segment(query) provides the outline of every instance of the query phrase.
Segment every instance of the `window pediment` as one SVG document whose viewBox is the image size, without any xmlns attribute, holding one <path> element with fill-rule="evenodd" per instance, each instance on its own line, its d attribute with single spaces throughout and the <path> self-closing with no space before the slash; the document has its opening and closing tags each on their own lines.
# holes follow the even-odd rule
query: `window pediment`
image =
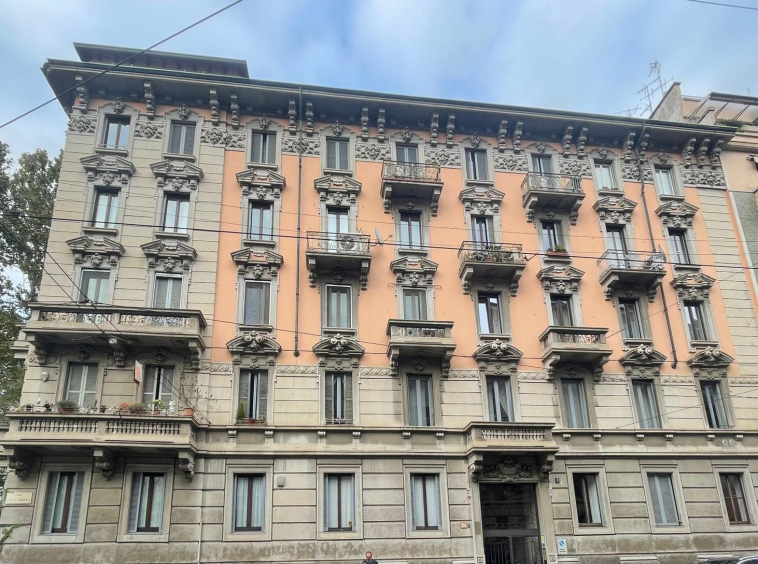
<svg viewBox="0 0 758 564">
<path fill-rule="evenodd" d="M 270 250 L 258 251 L 249 248 L 245 248 L 232 253 L 232 258 L 237 265 L 239 274 L 250 274 L 253 279 L 260 279 L 265 276 L 270 277 L 274 277 L 278 276 L 278 270 L 283 263 L 283 256 Z"/>
<path fill-rule="evenodd" d="M 673 227 L 687 227 L 692 226 L 694 216 L 699 210 L 699 208 L 685 201 L 670 200 L 663 204 L 655 210 L 656 214 L 661 218 L 663 225 L 669 225 Z"/>
<path fill-rule="evenodd" d="M 475 360 L 479 363 L 480 372 L 488 374 L 495 374 L 516 373 L 517 369 L 517 364 L 523 355 L 522 351 L 518 349 L 511 344 L 500 339 L 488 342 L 479 347 L 472 355 Z"/>
<path fill-rule="evenodd" d="M 317 342 L 312 349 L 319 359 L 319 365 L 323 367 L 327 366 L 327 362 L 331 367 L 337 369 L 341 367 L 341 363 L 338 359 L 352 359 L 350 362 L 352 368 L 358 368 L 358 360 L 365 353 L 365 349 L 356 340 L 340 334 L 335 334 L 324 338 Z"/>
<path fill-rule="evenodd" d="M 644 344 L 640 345 L 628 351 L 618 361 L 625 369 L 627 376 L 644 378 L 658 376 L 660 373 L 660 366 L 666 361 L 666 356 L 651 346 Z"/>
<path fill-rule="evenodd" d="M 600 198 L 592 207 L 599 215 L 599 219 L 604 222 L 612 223 L 616 224 L 621 223 L 631 223 L 631 214 L 638 204 L 624 197 L 608 196 Z"/>
<path fill-rule="evenodd" d="M 537 275 L 538 279 L 543 283 L 543 288 L 559 294 L 574 293 L 578 292 L 580 283 L 583 276 L 584 272 L 570 265 L 556 265 L 555 264 L 546 267 L 539 271 Z"/>
<path fill-rule="evenodd" d="M 285 177 L 267 168 L 255 167 L 251 167 L 237 174 L 237 180 L 242 188 L 242 194 L 246 196 L 251 195 L 256 196 L 258 199 L 279 198 L 282 190 L 286 184 Z"/>
<path fill-rule="evenodd" d="M 118 180 L 122 185 L 126 185 L 131 177 L 136 171 L 135 166 L 128 160 L 122 157 L 116 155 L 100 154 L 96 154 L 79 159 L 87 174 L 87 180 L 103 186 L 111 186 Z"/>
<path fill-rule="evenodd" d="M 238 365 L 242 364 L 253 367 L 263 365 L 274 366 L 276 357 L 281 351 L 281 346 L 272 338 L 266 334 L 261 332 L 245 332 L 229 341 L 226 346 L 233 356 L 233 364 Z"/>
<path fill-rule="evenodd" d="M 162 266 L 165 271 L 173 271 L 177 265 L 177 261 L 180 263 L 183 270 L 188 270 L 192 262 L 197 256 L 196 250 L 192 247 L 179 241 L 164 240 L 160 239 L 146 244 L 141 245 L 141 249 L 148 258 L 148 268 L 155 268 L 158 262 L 162 260 Z"/>
<path fill-rule="evenodd" d="M 678 296 L 695 300 L 702 300 L 708 298 L 710 288 L 715 284 L 716 280 L 708 275 L 699 272 L 697 273 L 684 273 L 675 277 L 671 282 L 676 291 Z"/>
<path fill-rule="evenodd" d="M 95 239 L 85 235 L 66 241 L 66 243 L 74 254 L 74 259 L 75 263 L 82 263 L 87 257 L 93 267 L 99 267 L 105 258 L 111 266 L 116 266 L 119 258 L 125 254 L 125 249 L 121 244 L 109 238 Z"/>
<path fill-rule="evenodd" d="M 438 264 L 424 257 L 413 257 L 407 256 L 392 261 L 390 265 L 391 269 L 396 276 L 396 282 L 399 284 L 407 284 L 411 286 L 418 286 L 424 284 L 431 286 L 433 283 L 433 277 L 438 268 Z"/>
<path fill-rule="evenodd" d="M 697 352 L 686 362 L 692 369 L 695 376 L 711 378 L 719 378 L 727 376 L 727 369 L 729 365 L 733 363 L 735 359 L 726 353 L 715 347 L 708 347 Z"/>
<path fill-rule="evenodd" d="M 157 180 L 157 187 L 162 188 L 168 185 L 176 191 L 180 191 L 187 188 L 194 191 L 203 177 L 203 172 L 201 168 L 184 160 L 178 159 L 167 159 L 150 165 L 150 166 Z"/>
<path fill-rule="evenodd" d="M 328 201 L 337 205 L 348 203 L 355 205 L 358 196 L 361 192 L 362 184 L 350 176 L 344 176 L 336 174 L 331 174 L 319 178 L 315 180 L 315 188 L 319 193 L 321 201 Z"/>
<path fill-rule="evenodd" d="M 464 205 L 465 211 L 474 211 L 480 214 L 484 214 L 488 213 L 497 214 L 500 212 L 500 207 L 504 198 L 505 194 L 493 188 L 485 187 L 470 187 L 462 190 L 459 195 L 459 199 Z"/>
</svg>

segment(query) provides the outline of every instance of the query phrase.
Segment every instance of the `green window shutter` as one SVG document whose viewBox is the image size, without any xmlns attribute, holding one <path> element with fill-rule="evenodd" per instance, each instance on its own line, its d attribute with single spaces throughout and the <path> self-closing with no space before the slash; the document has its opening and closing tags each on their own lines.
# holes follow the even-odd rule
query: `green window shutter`
<svg viewBox="0 0 758 564">
<path fill-rule="evenodd" d="M 68 533 L 75 533 L 78 531 L 80 512 L 81 514 L 81 503 L 83 491 L 84 472 L 78 472 L 74 474 L 74 483 L 69 512 L 69 525 L 67 529 Z"/>
<path fill-rule="evenodd" d="M 345 410 L 344 417 L 348 422 L 353 423 L 353 419 L 354 415 L 353 410 L 353 374 L 347 373 L 344 377 L 344 382 L 345 390 L 344 388 L 345 401 L 344 399 Z"/>
<path fill-rule="evenodd" d="M 334 378 L 332 374 L 326 374 L 324 382 L 324 394 L 325 402 L 324 406 L 325 420 L 331 422 L 334 418 L 333 395 Z"/>
<path fill-rule="evenodd" d="M 268 385 L 268 371 L 262 371 L 257 374 L 258 388 L 258 420 L 267 420 L 267 407 Z"/>
</svg>

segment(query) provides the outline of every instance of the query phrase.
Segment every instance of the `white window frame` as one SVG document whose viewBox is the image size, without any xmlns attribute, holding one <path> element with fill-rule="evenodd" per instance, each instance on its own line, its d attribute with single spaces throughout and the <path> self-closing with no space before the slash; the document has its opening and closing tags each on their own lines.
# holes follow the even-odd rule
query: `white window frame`
<svg viewBox="0 0 758 564">
<path fill-rule="evenodd" d="M 262 464 L 246 464 L 236 462 L 227 464 L 226 477 L 225 497 L 227 501 L 224 505 L 223 541 L 240 541 L 251 542 L 270 541 L 272 537 L 273 520 L 272 516 L 273 510 L 273 493 L 274 487 L 273 466 Z M 266 494 L 264 522 L 263 531 L 234 531 L 234 505 L 233 500 L 235 496 L 234 486 L 235 482 L 234 478 L 235 474 L 247 475 L 252 474 L 261 474 L 265 476 L 265 490 Z"/>
<path fill-rule="evenodd" d="M 567 483 L 574 531 L 574 535 L 579 536 L 602 535 L 615 534 L 614 521 L 612 514 L 605 467 L 602 463 L 598 464 L 576 465 L 567 466 L 566 470 L 567 476 Z M 601 515 L 603 520 L 602 526 L 579 526 L 578 517 L 574 487 L 574 474 L 596 474 L 598 477 L 598 490 L 599 490 Z"/>
<path fill-rule="evenodd" d="M 493 418 L 490 412 L 490 400 L 489 387 L 491 379 L 500 381 L 507 380 L 506 386 L 508 390 L 510 403 L 510 416 L 507 422 L 513 423 L 520 420 L 517 407 L 518 403 L 517 399 L 518 390 L 518 386 L 514 385 L 517 380 L 516 375 L 510 374 L 486 374 L 484 377 L 483 393 L 485 401 L 485 414 L 484 421 L 497 422 Z"/>
<path fill-rule="evenodd" d="M 170 518 L 172 503 L 173 484 L 175 471 L 174 466 L 166 464 L 158 465 L 137 464 L 133 465 L 127 463 L 124 474 L 124 481 L 122 489 L 122 493 L 118 534 L 118 542 L 162 542 L 167 543 L 169 540 Z M 128 532 L 128 525 L 134 473 L 165 473 L 165 488 L 162 526 L 160 532 Z"/>
<path fill-rule="evenodd" d="M 477 333 L 480 339 L 484 336 L 486 338 L 493 338 L 498 335 L 505 336 L 510 335 L 510 326 L 508 313 L 509 311 L 509 302 L 507 293 L 494 288 L 491 292 L 483 289 L 477 289 L 473 292 L 474 296 L 475 317 L 476 323 Z M 497 296 L 499 312 L 500 316 L 501 332 L 483 332 L 481 327 L 482 321 L 480 313 L 479 300 L 481 296 Z"/>
<path fill-rule="evenodd" d="M 737 465 L 726 462 L 714 461 L 712 463 L 718 495 L 725 527 L 727 532 L 741 532 L 758 531 L 758 503 L 756 500 L 755 490 L 750 469 L 747 463 L 743 465 Z M 746 524 L 730 524 L 728 514 L 721 483 L 720 474 L 740 474 L 742 478 L 742 486 L 746 501 L 746 505 L 749 516 L 750 522 Z"/>
<path fill-rule="evenodd" d="M 348 464 L 344 465 L 335 464 L 319 465 L 317 469 L 317 484 L 316 488 L 317 504 L 317 540 L 359 540 L 364 538 L 363 527 L 363 503 L 362 494 L 363 490 L 362 473 L 362 468 L 360 464 Z M 326 488 L 325 479 L 327 474 L 352 474 L 354 490 L 354 522 L 352 531 L 325 531 L 325 512 L 326 508 L 325 499 Z"/>
<path fill-rule="evenodd" d="M 664 394 L 661 382 L 659 377 L 645 378 L 630 376 L 628 379 L 628 387 L 634 420 L 634 428 L 644 432 L 649 430 L 654 432 L 661 429 L 666 429 L 668 425 L 665 411 Z M 646 427 L 640 426 L 644 419 L 649 419 L 641 415 L 636 400 L 634 386 L 635 382 L 639 382 L 649 384 L 652 388 L 655 398 L 655 404 L 657 411 L 657 417 L 659 421 L 659 427 Z"/>
<path fill-rule="evenodd" d="M 432 462 L 424 464 L 407 464 L 403 466 L 404 476 L 404 484 L 406 520 L 406 538 L 447 538 L 451 537 L 450 526 L 450 516 L 448 498 L 448 491 L 449 487 L 445 462 L 437 464 Z M 413 509 L 411 491 L 412 485 L 411 476 L 415 474 L 438 474 L 440 486 L 440 500 L 442 529 L 438 530 L 414 530 L 413 525 Z"/>
<path fill-rule="evenodd" d="M 597 428 L 597 422 L 595 412 L 595 403 L 593 391 L 593 386 L 589 375 L 584 375 L 578 374 L 574 376 L 560 376 L 558 384 L 558 391 L 562 426 L 567 430 L 578 429 Z M 567 427 L 567 408 L 566 397 L 563 387 L 563 379 L 568 380 L 577 380 L 582 382 L 588 418 L 589 427 Z"/>
<path fill-rule="evenodd" d="M 734 427 L 736 418 L 734 414 L 728 378 L 718 378 L 712 379 L 700 377 L 695 377 L 695 383 L 702 410 L 704 426 L 707 429 L 729 429 Z M 726 419 L 726 426 L 715 428 L 711 427 L 709 423 L 706 409 L 705 398 L 703 391 L 703 384 L 715 384 L 719 386 L 723 402 L 723 406 Z"/>
<path fill-rule="evenodd" d="M 240 302 L 240 323 L 244 326 L 268 326 L 273 325 L 272 320 L 273 286 L 273 281 L 253 279 L 246 278 L 242 282 L 242 294 Z M 245 318 L 245 308 L 248 284 L 253 284 L 258 283 L 263 284 L 268 287 L 268 308 L 267 317 L 262 324 L 257 323 L 249 324 Z"/>
<path fill-rule="evenodd" d="M 267 382 L 266 395 L 266 413 L 258 413 L 258 420 L 264 419 L 267 423 L 271 421 L 271 415 L 273 412 L 273 392 L 272 371 L 264 368 L 254 367 L 246 367 L 242 368 L 235 368 L 233 385 L 234 389 L 234 402 L 231 415 L 232 424 L 237 424 L 236 415 L 240 400 L 240 382 L 243 373 L 250 372 L 258 372 L 261 379 L 265 378 Z M 260 384 L 256 395 L 260 398 Z M 256 400 L 258 407 L 259 405 L 259 400 Z"/>
<path fill-rule="evenodd" d="M 610 192 L 622 194 L 624 193 L 623 185 L 620 181 L 621 177 L 618 173 L 615 159 L 608 159 L 592 158 L 592 171 L 594 184 L 597 192 Z M 602 186 L 598 173 L 598 167 L 608 167 L 613 185 L 611 186 Z"/>
<path fill-rule="evenodd" d="M 669 465 L 658 463 L 650 464 L 642 462 L 640 465 L 644 490 L 645 490 L 646 502 L 649 514 L 650 527 L 652 534 L 690 533 L 690 528 L 685 499 L 677 464 L 673 463 Z M 669 474 L 671 477 L 674 495 L 674 499 L 680 523 L 679 525 L 667 525 L 661 526 L 656 523 L 652 496 L 650 491 L 648 474 Z"/>
<path fill-rule="evenodd" d="M 436 380 L 433 373 L 420 373 L 410 372 L 404 375 L 405 381 L 404 402 L 406 406 L 406 416 L 407 426 L 417 428 L 433 428 L 439 426 L 438 421 L 442 417 L 438 412 L 437 391 L 435 388 Z M 429 382 L 428 395 L 430 402 L 430 425 L 413 425 L 411 421 L 410 380 L 411 377 L 427 377 Z M 419 406 L 416 406 L 416 411 L 419 411 Z"/>
<path fill-rule="evenodd" d="M 30 539 L 30 544 L 60 544 L 83 543 L 87 522 L 92 473 L 92 466 L 91 461 L 87 463 L 43 463 L 40 470 L 37 494 L 37 501 L 34 505 Z M 80 506 L 78 531 L 74 534 L 64 533 L 43 534 L 42 530 L 50 472 L 82 472 L 84 476 Z"/>
<path fill-rule="evenodd" d="M 85 296 L 91 301 L 91 297 L 86 295 L 85 290 L 84 278 L 85 274 L 90 272 L 106 274 L 107 276 L 107 283 L 106 302 L 94 302 L 98 305 L 107 305 L 112 303 L 113 287 L 112 270 L 110 269 L 82 268 L 79 272 L 78 283 L 78 289 L 75 288 L 77 296 L 77 303 L 82 304 L 86 303 L 89 304 L 89 301 L 83 301 L 81 296 Z"/>
<path fill-rule="evenodd" d="M 61 393 L 59 395 L 60 398 L 65 399 L 68 392 L 70 371 L 72 365 L 77 365 L 81 364 L 87 366 L 92 364 L 96 365 L 95 372 L 95 378 L 94 405 L 92 407 L 99 404 L 101 383 L 102 382 L 101 367 L 101 363 L 91 358 L 85 362 L 70 360 L 65 363 L 65 371 L 63 373 Z M 82 406 L 81 402 L 77 402 L 80 407 Z M 89 376 L 89 366 L 87 369 L 87 373 Z"/>
<path fill-rule="evenodd" d="M 185 299 L 184 276 L 180 274 L 179 275 L 166 273 L 156 272 L 154 276 L 152 291 L 152 296 L 151 303 L 153 308 L 170 309 L 175 309 L 177 310 L 184 309 L 185 305 Z M 162 278 L 179 280 L 180 294 L 179 306 L 176 308 L 166 308 L 162 306 L 155 305 L 157 296 L 158 282 L 158 278 Z M 169 295 L 169 305 L 171 300 Z M 168 287 L 171 288 L 173 284 Z"/>
<path fill-rule="evenodd" d="M 92 209 L 90 223 L 88 227 L 100 230 L 117 230 L 120 223 L 120 209 L 124 207 L 122 202 L 124 195 L 119 188 L 100 186 L 95 186 L 93 190 L 93 196 Z M 108 200 L 108 205 L 106 209 L 108 213 L 103 225 L 97 225 L 98 221 L 96 218 L 99 206 L 100 194 L 107 194 Z M 114 197 L 116 201 L 114 206 Z"/>
<path fill-rule="evenodd" d="M 348 284 L 325 284 L 324 311 L 323 327 L 337 330 L 344 329 L 349 331 L 353 329 L 355 324 L 353 286 Z M 329 324 L 329 311 L 330 305 L 329 300 L 331 287 L 332 288 L 348 289 L 348 323 L 345 327 Z"/>
<path fill-rule="evenodd" d="M 157 399 L 162 399 L 160 391 L 158 387 L 160 383 L 160 388 L 164 388 L 164 379 L 162 373 L 160 379 L 150 377 L 147 373 L 148 367 L 154 367 L 162 371 L 170 367 L 173 371 L 171 384 L 168 388 L 171 394 L 171 401 L 175 401 L 181 373 L 180 366 L 172 364 L 163 364 L 147 363 L 144 367 L 143 381 L 141 385 L 140 396 L 140 401 L 144 401 L 146 392 L 148 385 L 152 390 L 152 395 L 153 399 L 148 404 Z"/>
</svg>

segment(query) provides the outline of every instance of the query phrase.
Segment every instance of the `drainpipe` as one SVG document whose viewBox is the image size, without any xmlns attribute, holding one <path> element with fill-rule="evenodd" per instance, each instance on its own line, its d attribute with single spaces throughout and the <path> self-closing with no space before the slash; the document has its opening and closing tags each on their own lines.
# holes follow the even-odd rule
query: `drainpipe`
<svg viewBox="0 0 758 564">
<path fill-rule="evenodd" d="M 298 358 L 300 354 L 299 347 L 299 312 L 300 290 L 301 249 L 301 213 L 302 191 L 302 176 L 303 152 L 300 146 L 302 142 L 302 87 L 299 87 L 298 114 L 298 177 L 297 199 L 298 203 L 297 207 L 296 248 L 296 282 L 295 305 L 296 309 L 295 313 L 294 332 L 294 356 Z"/>
<path fill-rule="evenodd" d="M 641 184 L 641 199 L 643 204 L 651 247 L 651 251 L 656 252 L 655 241 L 651 223 L 650 214 L 646 199 L 644 173 L 643 173 L 641 156 L 639 149 L 639 145 L 644 136 L 647 125 L 643 119 L 643 128 L 635 149 L 637 165 Z M 664 308 L 663 312 L 665 316 L 666 322 L 671 348 L 672 360 L 671 367 L 676 369 L 678 362 L 677 353 L 673 335 L 671 323 L 665 292 L 662 286 L 661 293 Z"/>
</svg>

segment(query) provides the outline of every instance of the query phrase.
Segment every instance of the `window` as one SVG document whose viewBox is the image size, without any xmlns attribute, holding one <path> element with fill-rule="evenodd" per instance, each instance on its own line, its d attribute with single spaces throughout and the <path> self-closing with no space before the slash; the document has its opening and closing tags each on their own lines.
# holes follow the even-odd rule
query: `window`
<svg viewBox="0 0 758 564">
<path fill-rule="evenodd" d="M 672 478 L 671 473 L 647 473 L 648 484 L 655 522 L 656 526 L 678 526 L 681 524 L 677 507 Z"/>
<path fill-rule="evenodd" d="M 416 145 L 405 145 L 397 144 L 396 147 L 397 162 L 402 163 L 413 164 L 418 163 L 418 149 Z"/>
<path fill-rule="evenodd" d="M 234 481 L 233 532 L 263 531 L 264 524 L 266 496 L 265 491 L 266 475 L 252 474 L 234 474 Z"/>
<path fill-rule="evenodd" d="M 103 137 L 102 146 L 109 149 L 119 149 L 123 150 L 127 149 L 129 137 L 130 125 L 130 118 L 126 117 L 107 116 Z"/>
<path fill-rule="evenodd" d="M 327 230 L 329 234 L 337 235 L 349 232 L 349 212 L 348 208 L 330 207 L 327 210 Z M 339 250 L 339 245 L 335 244 L 334 246 L 330 246 L 330 250 Z"/>
<path fill-rule="evenodd" d="M 250 202 L 248 213 L 248 238 L 252 240 L 272 240 L 273 236 L 272 211 L 272 204 L 256 202 Z"/>
<path fill-rule="evenodd" d="M 473 216 L 472 235 L 473 239 L 479 248 L 488 249 L 490 244 L 495 242 L 493 218 L 490 216 Z"/>
<path fill-rule="evenodd" d="M 408 375 L 408 405 L 409 425 L 414 426 L 432 426 L 434 423 L 434 417 L 432 387 L 432 380 L 431 376 L 425 375 Z"/>
<path fill-rule="evenodd" d="M 81 282 L 79 287 L 80 291 L 79 303 L 107 303 L 109 286 L 109 271 L 83 270 L 81 277 Z"/>
<path fill-rule="evenodd" d="M 267 325 L 269 322 L 269 303 L 270 285 L 266 282 L 258 282 L 248 281 L 245 285 L 244 316 L 244 324 L 249 325 Z"/>
<path fill-rule="evenodd" d="M 703 306 L 702 302 L 686 301 L 683 304 L 685 320 L 691 340 L 696 341 L 704 341 L 709 340 L 709 332 L 705 320 Z"/>
<path fill-rule="evenodd" d="M 403 307 L 404 319 L 409 320 L 427 320 L 426 290 L 422 289 L 403 288 Z"/>
<path fill-rule="evenodd" d="M 339 170 L 349 170 L 348 156 L 349 146 L 349 141 L 346 139 L 327 139 L 327 168 Z"/>
<path fill-rule="evenodd" d="M 186 233 L 188 224 L 189 212 L 189 198 L 185 196 L 173 194 L 170 195 L 166 194 L 165 199 L 162 230 L 166 232 L 181 233 Z"/>
<path fill-rule="evenodd" d="M 637 423 L 640 428 L 647 429 L 657 429 L 662 427 L 657 403 L 654 385 L 653 381 L 637 380 L 632 380 L 632 391 L 637 412 Z"/>
<path fill-rule="evenodd" d="M 351 287 L 347 286 L 334 286 L 330 285 L 326 287 L 326 298 L 327 312 L 326 327 L 351 328 Z"/>
<path fill-rule="evenodd" d="M 355 491 L 353 474 L 324 474 L 325 485 L 324 524 L 325 531 L 353 531 L 355 520 Z"/>
<path fill-rule="evenodd" d="M 618 188 L 615 180 L 615 176 L 612 163 L 602 162 L 595 162 L 595 173 L 598 189 L 610 189 L 614 190 Z"/>
<path fill-rule="evenodd" d="M 252 133 L 252 143 L 251 162 L 265 164 L 276 164 L 276 133 Z"/>
<path fill-rule="evenodd" d="M 78 532 L 79 519 L 80 515 L 84 478 L 84 472 L 56 472 L 49 472 L 48 484 L 44 509 L 42 529 L 42 534 L 74 534 Z"/>
<path fill-rule="evenodd" d="M 686 230 L 680 229 L 670 229 L 668 231 L 669 235 L 670 245 L 673 256 L 672 257 L 673 262 L 680 264 L 692 264 L 692 259 L 689 250 L 686 232 Z"/>
<path fill-rule="evenodd" d="M 584 380 L 563 378 L 561 381 L 563 395 L 565 418 L 564 425 L 568 428 L 589 428 L 590 424 Z"/>
<path fill-rule="evenodd" d="M 562 234 L 561 222 L 552 221 L 541 221 L 541 236 L 544 250 L 559 250 L 566 250 Z"/>
<path fill-rule="evenodd" d="M 440 480 L 439 474 L 411 474 L 411 494 L 412 516 L 412 528 L 417 531 L 428 530 L 442 530 L 441 509 Z"/>
<path fill-rule="evenodd" d="M 467 178 L 473 180 L 488 180 L 488 172 L 486 150 L 465 149 Z"/>
<path fill-rule="evenodd" d="M 676 195 L 676 186 L 674 181 L 672 169 L 668 168 L 655 167 L 655 174 L 656 182 L 660 194 L 667 195 Z"/>
<path fill-rule="evenodd" d="M 577 519 L 579 526 L 603 526 L 603 521 L 599 488 L 599 478 L 598 474 L 581 473 L 583 474 L 574 473 L 573 477 L 573 481 L 577 515 Z"/>
<path fill-rule="evenodd" d="M 487 377 L 487 393 L 490 421 L 501 422 L 514 422 L 512 407 L 511 390 L 510 378 L 506 377 Z"/>
<path fill-rule="evenodd" d="M 551 305 L 553 321 L 553 325 L 566 327 L 574 325 L 573 318 L 571 296 L 559 295 L 555 295 L 551 295 Z"/>
<path fill-rule="evenodd" d="M 173 394 L 174 366 L 166 366 L 148 365 L 145 370 L 145 375 L 143 385 L 143 402 L 149 405 L 156 400 L 162 400 L 167 406 L 173 399 Z"/>
<path fill-rule="evenodd" d="M 638 299 L 618 299 L 619 313 L 621 320 L 621 328 L 624 339 L 640 339 L 644 338 L 642 319 L 640 312 L 640 305 Z"/>
<path fill-rule="evenodd" d="M 132 533 L 158 533 L 162 531 L 164 512 L 166 477 L 164 473 L 150 473 L 134 472 L 132 481 L 127 532 Z"/>
<path fill-rule="evenodd" d="M 325 379 L 325 418 L 327 423 L 340 424 L 349 424 L 353 422 L 353 411 L 352 374 L 348 373 L 327 373 Z"/>
<path fill-rule="evenodd" d="M 485 334 L 504 334 L 504 329 L 502 319 L 500 303 L 500 295 L 492 293 L 478 293 L 478 306 L 479 328 L 480 333 Z"/>
<path fill-rule="evenodd" d="M 100 228 L 115 228 L 115 223 L 117 219 L 119 196 L 119 191 L 97 188 L 95 196 L 95 204 L 93 212 L 92 226 Z"/>
<path fill-rule="evenodd" d="M 181 308 L 182 290 L 183 279 L 179 276 L 156 275 L 155 280 L 155 286 L 153 303 L 153 307 L 169 309 L 177 309 Z"/>
<path fill-rule="evenodd" d="M 255 421 L 261 422 L 266 420 L 267 412 L 267 399 L 268 375 L 266 371 L 248 371 L 240 371 L 238 398 L 239 403 L 243 406 L 245 417 Z"/>
<path fill-rule="evenodd" d="M 709 427 L 715 429 L 724 428 L 728 428 L 729 424 L 721 388 L 721 383 L 717 381 L 701 381 L 701 386 L 706 417 Z"/>
<path fill-rule="evenodd" d="M 533 172 L 537 173 L 541 175 L 549 175 L 553 173 L 552 158 L 549 156 L 532 155 Z"/>
<path fill-rule="evenodd" d="M 622 225 L 606 225 L 606 231 L 608 239 L 609 249 L 616 252 L 616 260 L 626 258 L 626 254 L 628 249 L 625 233 L 625 227 Z"/>
<path fill-rule="evenodd" d="M 417 213 L 406 213 L 404 212 L 400 214 L 400 245 L 405 248 L 418 249 L 422 248 L 421 214 Z"/>
<path fill-rule="evenodd" d="M 750 524 L 750 516 L 747 508 L 742 481 L 742 474 L 738 473 L 720 473 L 720 480 L 727 512 L 727 516 L 730 524 Z"/>
<path fill-rule="evenodd" d="M 94 407 L 96 403 L 96 388 L 98 372 L 98 365 L 95 363 L 82 364 L 84 363 L 70 363 L 68 366 L 68 372 L 64 399 L 76 402 L 77 406 L 89 406 Z"/>
<path fill-rule="evenodd" d="M 192 123 L 181 123 L 175 122 L 171 124 L 169 143 L 169 152 L 173 154 L 192 155 L 194 151 L 194 145 L 196 124 Z"/>
</svg>

